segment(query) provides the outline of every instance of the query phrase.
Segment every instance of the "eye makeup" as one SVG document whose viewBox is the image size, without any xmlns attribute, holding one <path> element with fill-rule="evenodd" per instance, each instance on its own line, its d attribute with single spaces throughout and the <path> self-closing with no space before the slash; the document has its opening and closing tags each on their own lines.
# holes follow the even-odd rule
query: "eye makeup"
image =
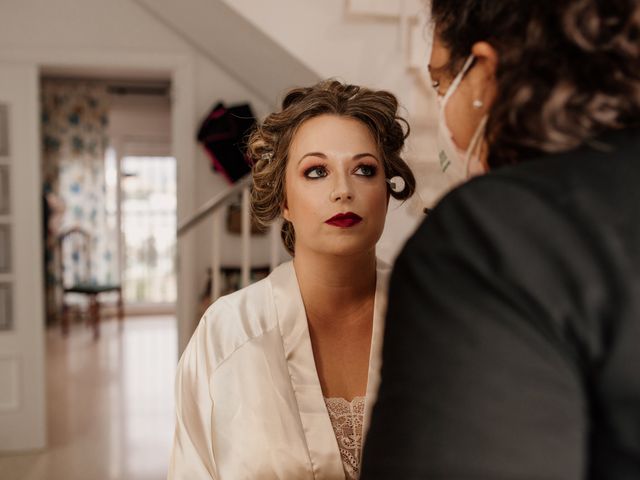
<svg viewBox="0 0 640 480">
<path fill-rule="evenodd" d="M 366 163 L 358 165 L 354 171 L 354 173 L 361 176 L 370 177 L 374 177 L 376 174 L 378 169 L 376 165 Z M 362 173 L 357 173 L 360 171 Z"/>
<path fill-rule="evenodd" d="M 327 166 L 325 165 L 314 165 L 305 169 L 303 173 L 304 177 L 308 179 L 314 179 L 323 178 L 328 175 Z M 352 173 L 358 176 L 367 177 L 374 177 L 377 173 L 378 169 L 377 165 L 367 163 L 363 163 L 355 167 Z"/>
<path fill-rule="evenodd" d="M 304 176 L 309 179 L 315 179 L 322 178 L 327 176 L 327 170 L 326 165 L 314 165 L 304 170 Z"/>
</svg>

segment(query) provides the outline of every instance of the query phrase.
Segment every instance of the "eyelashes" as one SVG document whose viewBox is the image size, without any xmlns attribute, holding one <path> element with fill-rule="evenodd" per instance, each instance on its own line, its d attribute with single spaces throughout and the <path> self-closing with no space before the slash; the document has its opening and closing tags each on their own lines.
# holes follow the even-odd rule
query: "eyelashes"
<svg viewBox="0 0 640 480">
<path fill-rule="evenodd" d="M 313 179 L 322 178 L 327 176 L 327 170 L 325 165 L 316 165 L 305 170 L 304 175 L 306 178 Z"/>
<path fill-rule="evenodd" d="M 375 175 L 377 171 L 377 167 L 373 165 L 367 164 L 361 164 L 363 165 L 359 165 L 356 169 L 357 174 L 362 176 L 371 177 L 375 176 Z"/>
<path fill-rule="evenodd" d="M 310 167 L 304 171 L 304 176 L 309 179 L 317 179 L 326 177 L 328 174 L 328 170 L 326 165 L 315 165 Z M 352 172 L 356 175 L 366 177 L 374 177 L 376 174 L 378 169 L 377 166 L 365 163 L 357 166 Z"/>
</svg>

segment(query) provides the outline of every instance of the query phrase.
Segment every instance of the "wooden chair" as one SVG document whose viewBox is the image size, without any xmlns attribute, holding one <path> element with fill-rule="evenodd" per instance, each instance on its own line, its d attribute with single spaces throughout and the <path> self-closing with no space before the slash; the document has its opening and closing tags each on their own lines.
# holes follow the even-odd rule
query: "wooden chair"
<svg viewBox="0 0 640 480">
<path fill-rule="evenodd" d="M 58 238 L 58 246 L 59 270 L 62 287 L 62 306 L 61 325 L 63 334 L 67 335 L 69 331 L 69 306 L 66 301 L 66 297 L 69 293 L 86 295 L 89 301 L 88 318 L 93 330 L 95 339 L 99 338 L 100 308 L 99 297 L 101 293 L 117 292 L 117 314 L 120 328 L 122 328 L 124 313 L 121 284 L 97 284 L 91 280 L 91 237 L 89 233 L 77 226 L 62 233 Z M 73 273 L 74 280 L 70 286 L 65 285 L 64 245 L 70 242 L 75 246 L 74 255 L 78 256 L 71 266 L 67 266 Z"/>
</svg>

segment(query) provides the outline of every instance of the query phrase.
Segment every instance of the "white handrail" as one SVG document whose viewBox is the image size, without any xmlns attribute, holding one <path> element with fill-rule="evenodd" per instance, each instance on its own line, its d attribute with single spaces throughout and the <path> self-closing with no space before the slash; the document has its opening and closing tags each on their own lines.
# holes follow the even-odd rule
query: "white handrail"
<svg viewBox="0 0 640 480">
<path fill-rule="evenodd" d="M 193 214 L 184 221 L 179 224 L 176 235 L 181 236 L 183 235 L 209 216 L 221 205 L 225 205 L 233 195 L 238 193 L 245 187 L 251 184 L 252 180 L 251 174 L 247 174 L 225 190 L 221 192 L 213 197 L 203 205 Z"/>
<path fill-rule="evenodd" d="M 211 217 L 211 230 L 212 234 L 211 251 L 211 289 L 210 294 L 213 302 L 222 294 L 221 284 L 222 280 L 221 270 L 222 266 L 221 238 L 223 230 L 223 210 L 241 191 L 241 288 L 249 285 L 251 278 L 251 228 L 250 197 L 251 175 L 247 175 L 225 190 L 214 196 L 185 221 L 181 223 L 178 229 L 178 236 L 183 235 L 207 218 Z M 279 234 L 280 226 L 279 222 L 275 222 L 270 231 L 270 269 L 272 270 L 279 265 Z"/>
</svg>

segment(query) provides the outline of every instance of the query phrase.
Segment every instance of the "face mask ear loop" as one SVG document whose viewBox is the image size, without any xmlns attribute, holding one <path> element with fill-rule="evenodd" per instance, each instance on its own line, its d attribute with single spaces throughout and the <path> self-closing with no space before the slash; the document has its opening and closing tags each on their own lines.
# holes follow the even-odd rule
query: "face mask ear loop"
<svg viewBox="0 0 640 480">
<path fill-rule="evenodd" d="M 465 166 L 466 174 L 469 175 L 470 160 L 473 153 L 481 144 L 482 137 L 485 131 L 485 129 L 488 119 L 488 115 L 485 115 L 481 120 L 469 144 L 465 157 Z"/>
<path fill-rule="evenodd" d="M 463 67 L 458 74 L 452 83 L 448 88 L 446 93 L 443 98 L 442 102 L 443 106 L 446 103 L 462 81 L 465 75 L 470 68 L 472 64 L 475 59 L 475 55 L 471 54 L 464 63 Z"/>
</svg>

